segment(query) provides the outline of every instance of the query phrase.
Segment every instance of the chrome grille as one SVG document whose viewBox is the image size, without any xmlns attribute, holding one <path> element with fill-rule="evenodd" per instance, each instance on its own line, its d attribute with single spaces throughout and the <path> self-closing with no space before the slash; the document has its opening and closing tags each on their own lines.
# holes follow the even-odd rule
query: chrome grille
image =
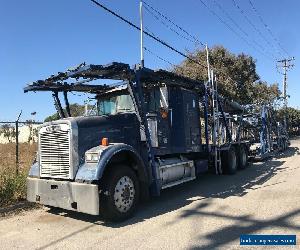
<svg viewBox="0 0 300 250">
<path fill-rule="evenodd" d="M 45 127 L 41 129 L 39 134 L 40 152 L 40 171 L 41 177 L 50 177 L 55 178 L 70 179 L 71 175 L 70 171 L 71 169 L 70 144 L 70 132 L 69 125 L 65 124 L 60 125 L 52 125 Z"/>
</svg>

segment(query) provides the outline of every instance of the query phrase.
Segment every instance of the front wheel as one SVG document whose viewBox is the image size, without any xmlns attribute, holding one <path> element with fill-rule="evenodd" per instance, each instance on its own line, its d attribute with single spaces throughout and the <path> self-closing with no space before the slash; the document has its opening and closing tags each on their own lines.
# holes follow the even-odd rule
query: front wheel
<svg viewBox="0 0 300 250">
<path fill-rule="evenodd" d="M 100 185 L 100 195 L 99 199 L 100 203 L 100 212 L 105 219 L 112 221 L 120 221 L 124 220 L 128 218 L 135 212 L 137 205 L 139 201 L 139 183 L 137 177 L 135 173 L 132 169 L 127 166 L 123 165 L 113 166 L 105 176 L 102 185 Z"/>
</svg>

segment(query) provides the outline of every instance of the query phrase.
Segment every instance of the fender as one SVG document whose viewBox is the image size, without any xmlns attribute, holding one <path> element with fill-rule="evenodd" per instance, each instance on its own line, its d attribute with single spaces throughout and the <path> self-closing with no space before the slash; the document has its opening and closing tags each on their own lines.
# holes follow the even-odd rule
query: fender
<svg viewBox="0 0 300 250">
<path fill-rule="evenodd" d="M 144 162 L 136 150 L 131 146 L 126 144 L 120 143 L 115 143 L 117 144 L 112 144 L 108 146 L 98 146 L 93 148 L 87 151 L 94 152 L 98 152 L 100 154 L 98 163 L 90 163 L 84 162 L 79 168 L 76 175 L 75 182 L 83 182 L 90 183 L 101 179 L 105 170 L 108 166 L 108 164 L 113 158 L 116 154 L 123 152 L 129 153 L 137 164 L 136 170 L 138 171 L 138 178 L 143 182 L 149 182 L 148 172 L 144 163 Z"/>
<path fill-rule="evenodd" d="M 40 178 L 40 167 L 37 161 L 35 161 L 31 166 L 29 170 L 28 176 L 31 177 L 36 178 Z"/>
</svg>

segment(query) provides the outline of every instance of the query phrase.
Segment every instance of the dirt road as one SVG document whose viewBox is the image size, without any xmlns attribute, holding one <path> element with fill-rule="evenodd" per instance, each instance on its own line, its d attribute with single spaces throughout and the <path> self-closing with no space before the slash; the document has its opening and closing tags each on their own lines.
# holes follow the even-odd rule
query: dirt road
<svg viewBox="0 0 300 250">
<path fill-rule="evenodd" d="M 0 249 L 97 249 L 213 249 L 217 248 L 232 249 L 239 248 L 239 234 L 297 234 L 299 245 L 300 225 L 300 139 L 293 141 L 289 149 L 283 154 L 263 163 L 257 163 L 233 176 L 223 176 L 205 175 L 196 181 L 164 191 L 161 197 L 153 200 L 149 203 L 141 205 L 135 217 L 130 220 L 120 224 L 105 223 L 97 217 L 90 216 L 58 210 L 39 209 L 28 211 L 18 215 L 0 219 Z"/>
</svg>

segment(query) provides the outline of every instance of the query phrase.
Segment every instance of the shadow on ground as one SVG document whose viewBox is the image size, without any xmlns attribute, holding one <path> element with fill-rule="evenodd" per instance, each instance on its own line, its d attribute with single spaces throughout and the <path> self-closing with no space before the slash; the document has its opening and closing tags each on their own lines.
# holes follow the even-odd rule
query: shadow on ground
<svg viewBox="0 0 300 250">
<path fill-rule="evenodd" d="M 279 172 L 287 170 L 283 165 L 285 161 L 284 158 L 299 154 L 299 149 L 296 147 L 289 147 L 285 152 L 267 161 L 251 164 L 247 169 L 239 171 L 236 175 L 230 176 L 219 176 L 211 174 L 206 174 L 200 177 L 195 181 L 180 185 L 163 191 L 160 197 L 154 198 L 148 203 L 141 204 L 137 212 L 133 218 L 121 223 L 109 223 L 105 222 L 98 216 L 93 216 L 54 208 L 47 212 L 79 220 L 85 221 L 90 223 L 102 225 L 115 228 L 122 227 L 133 224 L 173 211 L 188 205 L 196 200 L 204 200 L 208 198 L 220 198 L 225 199 L 232 196 L 245 196 L 249 191 L 265 187 L 265 183 L 271 178 Z M 197 212 L 200 216 L 201 215 L 198 207 Z"/>
<path fill-rule="evenodd" d="M 209 240 L 209 244 L 200 246 L 191 247 L 191 249 L 214 249 L 237 240 L 241 234 L 250 234 L 262 229 L 269 227 L 276 226 L 283 228 L 287 228 L 292 231 L 300 231 L 300 226 L 290 224 L 289 220 L 300 213 L 300 209 L 293 211 L 289 213 L 270 220 L 256 220 L 252 215 L 240 216 L 234 216 L 222 213 L 222 209 L 217 212 L 209 212 L 205 211 L 206 207 L 210 206 L 211 198 L 219 198 L 224 199 L 234 196 L 243 196 L 252 190 L 263 188 L 267 186 L 265 183 L 277 173 L 290 170 L 290 168 L 284 167 L 285 158 L 299 154 L 299 149 L 291 146 L 288 150 L 267 161 L 253 164 L 251 164 L 247 169 L 240 171 L 235 176 L 218 176 L 210 174 L 206 174 L 202 176 L 195 181 L 188 183 L 169 189 L 163 191 L 160 197 L 153 198 L 150 202 L 140 205 L 138 211 L 134 217 L 122 223 L 109 223 L 105 222 L 98 216 L 93 216 L 55 208 L 48 211 L 50 213 L 90 223 L 79 230 L 70 233 L 52 242 L 43 246 L 38 249 L 44 249 L 63 241 L 91 228 L 98 225 L 114 228 L 125 227 L 184 207 L 196 200 L 203 200 L 198 206 L 192 209 L 186 209 L 179 215 L 179 219 L 195 216 L 225 218 L 235 222 L 233 225 L 217 228 L 214 232 L 210 232 L 205 235 L 195 235 L 195 237 L 204 238 Z M 273 185 L 280 184 L 275 182 Z"/>
<path fill-rule="evenodd" d="M 234 222 L 234 224 L 218 228 L 214 231 L 203 235 L 198 235 L 199 239 L 194 239 L 197 241 L 205 239 L 210 242 L 206 244 L 196 245 L 188 249 L 217 249 L 222 246 L 235 242 L 240 239 L 240 234 L 254 234 L 259 231 L 265 229 L 274 227 L 278 227 L 287 229 L 291 234 L 295 234 L 300 231 L 300 225 L 296 225 L 291 223 L 292 218 L 300 214 L 300 209 L 296 209 L 286 214 L 281 215 L 277 217 L 270 219 L 259 220 L 250 215 L 242 216 L 234 216 L 230 215 L 220 212 L 207 212 L 201 211 L 202 206 L 209 206 L 209 203 L 200 205 L 200 211 L 198 207 L 192 211 L 187 211 L 181 216 L 184 217 L 193 215 L 196 216 L 200 216 L 211 217 L 215 218 L 226 219 Z"/>
</svg>

